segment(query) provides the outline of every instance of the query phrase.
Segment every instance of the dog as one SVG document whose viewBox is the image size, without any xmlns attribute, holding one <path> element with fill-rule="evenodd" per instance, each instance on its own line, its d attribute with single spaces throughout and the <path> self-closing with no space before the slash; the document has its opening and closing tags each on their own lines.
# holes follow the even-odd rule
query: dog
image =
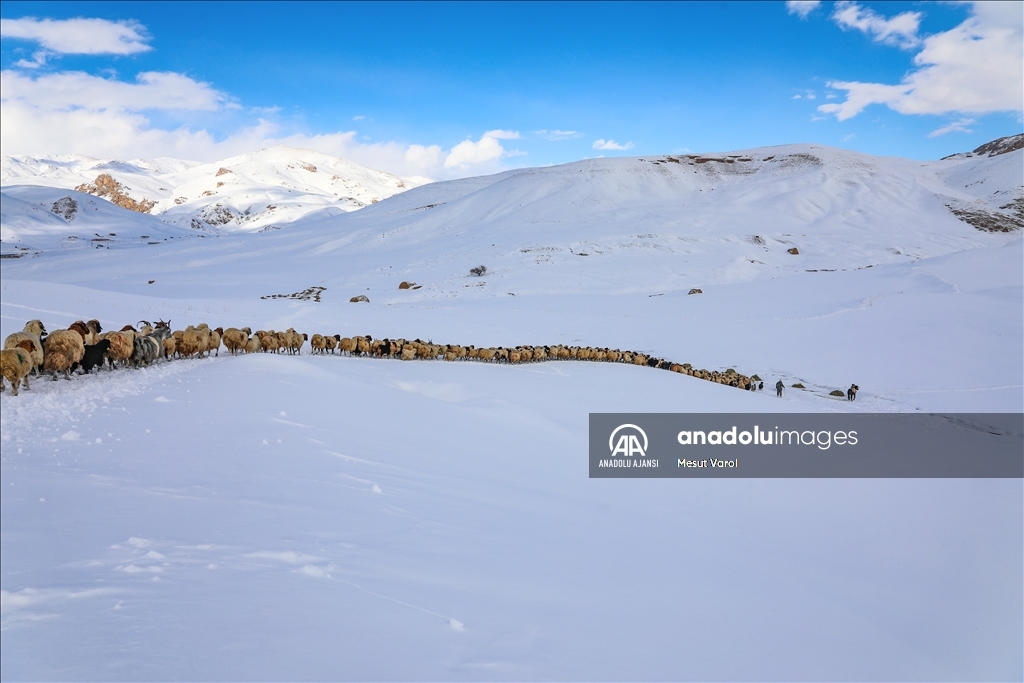
<svg viewBox="0 0 1024 683">
<path fill-rule="evenodd" d="M 848 389 L 847 394 L 848 401 L 854 401 L 859 388 L 856 384 L 851 384 L 851 387 Z"/>
</svg>

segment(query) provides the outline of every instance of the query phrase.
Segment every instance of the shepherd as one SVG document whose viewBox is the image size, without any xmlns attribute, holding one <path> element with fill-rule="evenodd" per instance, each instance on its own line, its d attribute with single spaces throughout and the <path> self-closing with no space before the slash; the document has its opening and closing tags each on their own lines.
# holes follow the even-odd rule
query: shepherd
<svg viewBox="0 0 1024 683">
<path fill-rule="evenodd" d="M 783 396 L 784 383 L 780 380 L 779 380 L 776 385 L 777 394 L 778 398 Z"/>
</svg>

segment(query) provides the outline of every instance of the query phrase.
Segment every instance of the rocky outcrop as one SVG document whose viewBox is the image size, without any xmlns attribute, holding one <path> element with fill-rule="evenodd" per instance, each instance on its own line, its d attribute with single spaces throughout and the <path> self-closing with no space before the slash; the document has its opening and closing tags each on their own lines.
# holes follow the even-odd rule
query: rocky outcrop
<svg viewBox="0 0 1024 683">
<path fill-rule="evenodd" d="M 942 158 L 941 160 L 970 158 L 978 156 L 986 156 L 991 157 L 1012 152 L 1024 148 L 1024 134 L 1017 134 L 996 139 L 982 145 L 971 152 L 953 154 Z"/>
<path fill-rule="evenodd" d="M 78 208 L 77 202 L 72 197 L 63 197 L 52 204 L 50 211 L 56 215 L 61 217 L 68 222 L 72 221 L 77 214 Z"/>
<path fill-rule="evenodd" d="M 995 156 L 1018 150 L 1024 148 L 1024 134 L 1018 134 L 997 139 L 980 146 L 973 151 L 973 155 L 980 155 Z"/>
<path fill-rule="evenodd" d="M 76 187 L 75 191 L 91 194 L 103 198 L 120 207 L 141 213 L 149 213 L 155 205 L 154 201 L 147 199 L 137 201 L 128 195 L 125 187 L 108 174 L 100 174 L 93 183 L 84 183 Z"/>
</svg>

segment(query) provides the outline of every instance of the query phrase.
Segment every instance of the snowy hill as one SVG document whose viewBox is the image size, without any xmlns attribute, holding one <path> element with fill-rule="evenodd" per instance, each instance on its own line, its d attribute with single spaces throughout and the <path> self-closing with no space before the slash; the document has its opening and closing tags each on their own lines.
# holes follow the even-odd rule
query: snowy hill
<svg viewBox="0 0 1024 683">
<path fill-rule="evenodd" d="M 84 193 L 47 187 L 23 185 L 6 188 L 0 195 L 0 254 L 15 254 L 30 251 L 32 245 L 38 249 L 107 248 L 111 246 L 137 242 L 142 243 L 196 236 L 194 231 L 167 224 L 156 217 L 123 209 L 103 199 Z"/>
<path fill-rule="evenodd" d="M 127 239 L 99 249 L 64 247 L 68 231 L 145 235 L 170 212 L 148 216 L 62 189 L 4 185 L 2 230 L 2 267 L 0 332 L 6 336 L 37 316 L 51 329 L 95 317 L 111 330 L 140 319 L 328 334 L 413 338 L 466 345 L 573 344 L 630 349 L 713 370 L 732 368 L 786 385 L 782 399 L 644 367 L 569 361 L 517 365 L 318 356 L 258 354 L 156 363 L 150 368 L 35 381 L 19 397 L 3 394 L 2 529 L 3 679 L 826 680 L 837 675 L 864 680 L 1015 680 L 1021 675 L 1022 491 L 1019 480 L 588 480 L 588 415 L 593 412 L 1024 412 L 1024 149 L 928 162 L 875 157 L 807 144 L 724 153 L 592 160 L 424 185 L 347 214 L 310 213 L 281 231 L 201 230 L 167 225 L 194 239 Z M 230 174 L 208 166 L 189 197 L 212 182 L 248 181 L 240 163 Z M 829 394 L 856 382 L 862 388 L 855 403 Z M 55 201 L 75 198 L 80 217 L 67 218 Z M 297 167 L 291 182 L 315 175 Z"/>
<path fill-rule="evenodd" d="M 158 296 L 161 308 L 127 316 L 180 318 L 175 301 L 191 311 L 199 298 L 208 310 L 231 311 L 225 324 L 286 327 L 298 322 L 341 328 L 332 333 L 443 338 L 461 344 L 576 343 L 636 347 L 674 360 L 760 372 L 764 367 L 832 389 L 859 377 L 879 388 L 898 375 L 907 380 L 886 390 L 886 400 L 903 406 L 911 386 L 931 387 L 963 409 L 971 405 L 1017 409 L 1023 403 L 1018 382 L 1005 382 L 1005 371 L 1020 368 L 1021 320 L 1011 306 L 996 330 L 984 326 L 959 332 L 986 338 L 969 340 L 940 331 L 954 326 L 970 291 L 1020 291 L 1023 151 L 931 162 L 875 157 L 812 145 L 793 145 L 717 154 L 591 160 L 425 185 L 352 213 L 305 218 L 284 231 L 228 235 L 206 240 L 127 240 L 103 250 L 76 250 L 18 227 L 20 204 L 5 209 L 4 248 L 34 255 L 5 265 L 6 297 L 15 296 L 16 281 L 33 281 L 126 295 Z M 956 376 L 934 372 L 963 349 L 984 347 L 997 341 L 1006 357 L 999 366 L 973 354 Z M 281 304 L 281 299 L 314 287 L 324 288 L 320 303 Z M 151 216 L 120 210 L 123 219 L 140 221 L 134 233 L 149 235 Z M 630 310 L 671 322 L 633 329 Z M 798 345 L 791 337 L 802 319 L 817 330 Z M 957 394 L 951 387 L 979 382 L 992 392 Z M 963 316 L 987 315 L 1003 306 L 993 301 Z M 806 346 L 831 349 L 843 357 L 807 352 Z M 891 349 L 879 356 L 872 344 L 884 338 Z M 369 296 L 370 306 L 352 306 L 350 297 Z M 401 281 L 417 282 L 418 289 L 398 290 Z M 470 275 L 470 268 L 486 266 L 484 277 Z M 737 328 L 757 330 L 757 334 L 733 335 Z M 919 351 L 925 337 L 934 354 Z M 12 197 L 29 191 L 11 188 Z"/>
<path fill-rule="evenodd" d="M 69 155 L 49 158 L 4 157 L 0 163 L 0 180 L 5 188 L 14 185 L 37 185 L 78 190 L 103 196 L 123 206 L 128 203 L 175 225 L 209 231 L 254 231 L 275 229 L 311 215 L 333 215 L 358 209 L 425 182 L 404 179 L 319 152 L 280 146 L 205 164 L 172 159 L 116 161 Z"/>
</svg>

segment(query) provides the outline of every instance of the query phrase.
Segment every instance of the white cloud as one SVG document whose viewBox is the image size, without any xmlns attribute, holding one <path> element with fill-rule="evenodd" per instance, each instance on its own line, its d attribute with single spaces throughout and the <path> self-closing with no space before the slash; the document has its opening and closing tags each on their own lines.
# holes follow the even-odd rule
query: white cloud
<svg viewBox="0 0 1024 683">
<path fill-rule="evenodd" d="M 0 19 L 0 38 L 19 39 L 34 41 L 50 52 L 60 54 L 104 54 L 127 55 L 148 51 L 152 48 L 145 43 L 150 39 L 144 26 L 134 21 L 114 21 L 92 18 L 80 18 L 61 20 L 25 18 L 21 19 Z"/>
<path fill-rule="evenodd" d="M 519 139 L 519 133 L 514 131 L 494 130 L 485 132 L 479 141 L 465 140 L 454 146 L 445 158 L 443 166 L 446 169 L 466 170 L 472 167 L 491 166 L 496 162 L 505 157 L 517 153 L 506 151 L 498 140 Z"/>
<path fill-rule="evenodd" d="M 35 69 L 45 65 L 52 53 L 43 50 L 33 53 L 31 60 L 21 59 L 14 63 L 15 67 L 27 69 Z"/>
<path fill-rule="evenodd" d="M 914 58 L 915 68 L 897 85 L 839 81 L 828 82 L 829 87 L 847 92 L 843 103 L 826 104 L 819 107 L 819 111 L 835 115 L 838 120 L 845 120 L 857 115 L 871 104 L 883 104 L 902 114 L 985 113 L 1003 111 L 1021 111 L 1024 100 L 1024 66 L 1021 59 L 1024 48 L 1022 33 L 1022 9 L 1019 3 L 974 3 L 972 16 L 954 28 L 925 38 L 920 51 Z"/>
<path fill-rule="evenodd" d="M 403 176 L 456 177 L 502 170 L 503 159 L 524 154 L 504 147 L 501 141 L 520 139 L 519 131 L 498 129 L 485 131 L 478 140 L 464 140 L 447 151 L 437 144 L 359 141 L 355 130 L 318 134 L 289 133 L 267 118 L 281 111 L 274 106 L 245 110 L 245 116 L 260 118 L 238 126 L 225 136 L 215 136 L 201 126 L 155 127 L 151 115 L 172 112 L 178 121 L 198 120 L 191 113 L 202 113 L 202 120 L 220 116 L 227 110 L 244 111 L 228 94 L 185 75 L 171 72 L 142 72 L 131 81 L 100 77 L 80 72 L 64 72 L 36 75 L 29 71 L 7 70 L 0 73 L 0 151 L 5 155 L 43 155 L 76 154 L 100 158 L 129 159 L 169 157 L 211 162 L 277 144 L 310 148 Z M 136 25 L 77 18 L 79 24 L 40 22 L 31 18 L 8 24 L 5 18 L 4 36 L 32 37 L 61 51 L 126 53 L 146 48 L 131 45 L 130 36 L 141 37 L 142 28 Z M 102 44 L 101 35 L 88 44 L 64 38 L 53 26 L 63 31 L 70 26 L 85 29 L 92 27 L 122 31 Z M 21 66 L 26 70 L 43 65 L 52 50 Z M 352 121 L 373 120 L 359 114 Z"/>
<path fill-rule="evenodd" d="M 973 130 L 967 127 L 977 122 L 973 119 L 969 118 L 962 118 L 937 129 L 929 133 L 928 137 L 938 137 L 953 132 L 973 133 Z"/>
<path fill-rule="evenodd" d="M 543 129 L 541 130 L 534 131 L 534 134 L 545 138 L 550 141 L 558 141 L 582 137 L 585 133 L 569 130 L 570 131 L 556 129 L 552 130 Z"/>
<path fill-rule="evenodd" d="M 843 30 L 856 29 L 872 37 L 874 41 L 905 48 L 911 48 L 921 44 L 917 34 L 922 16 L 921 12 L 904 12 L 888 19 L 849 0 L 841 0 L 836 3 L 832 18 Z"/>
<path fill-rule="evenodd" d="M 169 129 L 154 126 L 145 112 L 176 110 L 186 117 L 192 112 L 223 110 L 234 106 L 229 96 L 205 84 L 176 73 L 143 73 L 133 82 L 106 79 L 78 72 L 65 72 L 35 77 L 13 71 L 0 72 L 0 147 L 5 155 L 79 154 L 96 157 L 125 159 L 171 157 L 202 161 L 213 161 L 277 144 L 318 150 L 399 175 L 432 178 L 458 177 L 501 170 L 501 160 L 522 153 L 505 149 L 500 141 L 518 139 L 516 131 L 494 130 L 484 133 L 478 141 L 465 140 L 446 152 L 440 145 L 409 144 L 392 141 L 368 143 L 357 140 L 357 131 L 341 131 L 316 135 L 283 132 L 277 123 L 262 117 L 217 139 L 206 130 L 185 126 Z M 275 113 L 274 107 L 251 110 L 261 117 Z"/>
<path fill-rule="evenodd" d="M 794 14 L 798 16 L 802 19 L 806 19 L 808 15 L 820 7 L 821 3 L 820 0 L 787 0 L 785 4 L 787 10 L 790 14 Z"/>
<path fill-rule="evenodd" d="M 354 121 L 358 121 L 365 120 L 368 118 L 364 115 L 357 115 L 352 117 L 353 122 Z"/>
<path fill-rule="evenodd" d="M 596 150 L 627 150 L 633 148 L 633 143 L 629 142 L 622 144 L 618 143 L 612 139 L 604 140 L 606 139 L 597 139 L 592 143 L 592 148 Z"/>
<path fill-rule="evenodd" d="M 181 74 L 170 72 L 144 72 L 137 75 L 135 83 L 103 78 L 80 72 L 64 72 L 49 74 L 34 78 L 12 70 L 0 71 L 0 99 L 3 103 L 20 102 L 41 110 L 63 110 L 77 108 L 92 110 L 122 109 L 135 111 L 149 109 L 216 110 L 229 101 L 228 97 L 205 83 L 201 83 Z"/>
<path fill-rule="evenodd" d="M 520 133 L 517 131 L 495 130 L 484 132 L 483 138 L 506 139 L 511 140 L 520 139 Z"/>
</svg>

